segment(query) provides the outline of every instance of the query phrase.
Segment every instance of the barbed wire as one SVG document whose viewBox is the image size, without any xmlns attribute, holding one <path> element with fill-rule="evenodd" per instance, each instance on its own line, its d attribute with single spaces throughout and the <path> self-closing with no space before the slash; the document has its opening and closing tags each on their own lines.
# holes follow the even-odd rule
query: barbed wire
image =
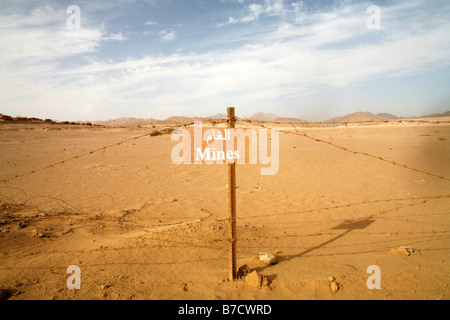
<svg viewBox="0 0 450 320">
<path fill-rule="evenodd" d="M 237 217 L 238 220 L 250 219 L 259 218 L 266 218 L 282 216 L 287 215 L 292 215 L 299 214 L 312 213 L 320 211 L 326 211 L 330 210 L 346 208 L 360 205 L 387 202 L 401 201 L 416 200 L 420 200 L 425 202 L 430 200 L 439 199 L 450 198 L 450 194 L 445 195 L 441 195 L 421 197 L 407 198 L 395 198 L 387 199 L 369 200 L 356 203 L 345 204 L 318 208 L 292 212 L 284 212 L 280 213 L 256 215 Z M 224 221 L 229 221 L 228 217 L 223 219 L 215 219 L 219 222 Z"/>
<path fill-rule="evenodd" d="M 367 232 L 350 228 L 342 228 L 338 230 L 337 226 L 333 226 L 320 231 L 304 234 L 263 235 L 247 237 L 240 237 L 237 241 L 242 242 L 264 241 L 269 240 L 296 239 L 312 237 L 314 238 L 321 237 L 335 237 L 331 241 L 337 237 L 348 236 L 359 236 L 363 235 L 378 236 L 414 236 L 414 239 L 429 239 L 449 239 L 448 230 L 433 231 L 409 231 Z M 230 240 L 227 238 L 206 239 L 200 236 L 193 236 L 186 240 L 186 235 L 182 235 L 180 239 L 176 239 L 170 235 L 160 234 L 160 236 L 156 236 L 152 230 L 143 230 L 154 235 L 153 237 L 146 236 L 141 240 L 150 241 L 155 241 L 149 245 L 156 248 L 165 247 L 193 248 L 209 250 L 227 251 L 227 248 L 213 245 Z M 372 219 L 376 216 L 396 211 L 408 206 L 415 206 L 433 199 L 448 198 L 448 195 L 438 196 L 412 198 L 408 199 L 424 199 L 426 200 L 408 204 L 404 204 L 388 210 L 383 210 L 365 217 L 349 221 L 350 224 L 366 221 Z M 189 263 L 193 261 L 171 261 L 141 262 L 152 265 L 180 263 Z M 109 250 L 129 250 L 129 248 L 105 247 L 101 246 L 97 249 L 102 251 Z M 93 265 L 85 265 L 85 267 L 94 266 L 101 266 L 113 264 L 131 264 L 127 262 L 116 262 L 110 263 L 100 263 Z M 5 267 L 0 270 L 8 270 L 32 268 L 37 267 Z M 254 252 L 248 251 L 248 247 L 239 250 L 239 254 L 254 254 Z M 133 245 L 134 249 L 144 248 L 148 248 L 149 244 Z M 217 258 L 219 260 L 226 260 L 226 256 Z M 59 250 L 53 250 L 48 253 L 62 252 Z M 306 251 L 313 250 L 317 246 L 313 246 Z M 72 252 L 85 251 L 83 250 L 69 250 Z M 340 233 L 338 231 L 343 229 L 345 231 Z M 46 266 L 41 268 L 51 268 Z M 387 199 L 390 200 L 399 200 L 397 199 Z M 329 239 L 326 243 L 330 243 Z M 52 268 L 58 268 L 54 266 Z"/>
<path fill-rule="evenodd" d="M 348 125 L 355 124 L 401 124 L 412 123 L 435 124 L 450 124 L 450 120 L 432 120 L 416 119 L 382 120 L 343 121 L 280 121 L 251 120 L 244 118 L 235 117 L 234 121 L 242 121 L 246 122 L 250 121 L 254 124 L 264 124 L 293 125 L 307 126 L 305 127 L 314 126 Z M 70 124 L 62 126 L 60 124 L 48 125 L 42 127 L 39 123 L 32 127 L 4 128 L 0 128 L 0 132 L 15 131 L 36 131 L 59 130 L 74 130 L 97 129 L 143 129 L 163 127 L 180 127 L 193 125 L 195 122 L 187 122 L 189 123 L 169 124 L 156 124 L 132 125 L 91 125 L 87 124 L 83 125 L 70 125 Z M 214 125 L 231 121 L 227 119 L 199 119 L 195 121 L 201 121 L 205 123 L 211 123 Z M 15 123 L 11 123 L 12 125 L 16 125 Z"/>
<path fill-rule="evenodd" d="M 337 227 L 335 226 L 319 231 L 315 232 L 306 234 L 286 234 L 274 236 L 258 236 L 247 238 L 239 238 L 238 241 L 268 240 L 276 240 L 284 238 L 291 238 L 312 237 L 326 235 L 333 235 L 337 234 L 329 231 Z M 448 195 L 443 197 L 439 196 L 433 197 L 424 197 L 422 201 L 415 202 L 410 204 L 403 204 L 390 209 L 380 211 L 362 218 L 358 218 L 350 221 L 351 224 L 355 223 L 369 220 L 381 215 L 384 215 L 390 212 L 394 212 L 406 207 L 411 207 L 416 206 L 420 204 L 424 204 L 431 200 L 435 199 L 450 198 L 450 195 Z M 228 241 L 228 238 L 219 238 L 210 241 L 215 242 Z M 378 233 L 374 232 L 369 234 L 386 234 L 386 232 Z M 315 212 L 320 209 L 314 209 Z M 445 234 L 449 231 L 444 231 Z M 429 233 L 435 233 L 434 231 Z"/>
<path fill-rule="evenodd" d="M 450 120 L 435 120 L 413 119 L 395 119 L 393 120 L 371 120 L 349 121 L 320 121 L 316 122 L 302 121 L 278 121 L 254 120 L 250 120 L 254 123 L 260 123 L 292 125 L 300 125 L 311 126 L 316 125 L 320 126 L 325 125 L 337 125 L 360 124 L 374 124 L 378 123 L 383 124 L 389 123 L 387 124 L 395 123 L 399 124 L 410 123 L 415 123 L 438 124 L 450 124 Z M 244 118 L 240 118 L 240 120 L 246 121 L 249 119 Z"/>
<path fill-rule="evenodd" d="M 276 236 L 263 236 L 243 238 L 239 238 L 238 241 L 246 241 L 267 240 L 280 240 L 286 238 L 302 238 L 324 236 L 335 236 L 338 234 L 335 232 L 315 232 L 317 233 L 305 234 L 287 234 Z M 345 235 L 352 235 L 356 236 L 361 235 L 385 235 L 388 233 L 392 235 L 423 235 L 428 234 L 435 235 L 438 233 L 446 234 L 450 232 L 446 231 L 441 231 L 437 232 L 433 231 L 427 232 L 363 232 L 359 231 L 355 233 L 349 233 Z M 221 242 L 228 241 L 228 239 L 218 239 L 210 242 Z"/>
<path fill-rule="evenodd" d="M 237 218 L 239 219 L 266 218 L 303 213 L 311 213 L 326 210 L 331 210 L 366 204 L 401 201 L 414 201 L 411 203 L 401 204 L 389 209 L 380 211 L 362 218 L 354 219 L 351 223 L 369 220 L 388 213 L 397 211 L 403 208 L 416 206 L 434 200 L 450 198 L 450 194 L 442 195 L 405 198 L 378 199 L 318 208 L 294 212 L 283 212 L 266 215 L 255 215 Z M 225 251 L 228 248 L 215 246 L 212 244 L 229 241 L 229 238 L 221 238 L 209 239 L 202 237 L 182 235 L 182 237 L 192 239 L 176 239 L 172 236 L 163 233 L 161 237 L 144 237 L 148 241 L 154 241 L 153 246 L 165 247 L 167 242 L 173 247 L 183 247 Z M 57 166 L 122 144 L 133 140 L 137 140 L 150 135 L 156 130 L 166 134 L 173 128 L 191 126 L 194 122 L 185 124 L 169 125 L 159 129 L 154 126 L 152 131 L 119 141 L 72 157 L 31 171 L 0 180 L 5 183 L 12 180 Z M 240 237 L 236 240 L 240 242 L 289 239 L 295 239 L 311 237 L 336 236 L 340 234 L 334 229 L 336 225 L 316 232 L 302 234 L 260 235 Z M 313 137 L 305 133 L 278 130 L 290 134 L 299 135 L 334 147 L 344 151 L 373 158 L 417 172 L 440 178 L 448 181 L 450 179 L 436 174 L 423 171 L 374 155 L 363 152 L 351 150 L 328 141 Z M 409 231 L 399 232 L 367 232 L 359 230 L 350 234 L 349 229 L 344 234 L 353 236 L 364 235 L 408 235 L 416 237 L 420 235 L 427 239 L 439 239 L 448 238 L 449 230 L 416 232 Z M 260 126 L 269 129 L 274 129 L 264 124 L 277 122 L 260 122 L 237 117 L 231 121 L 242 121 Z M 107 129 L 130 128 L 148 129 L 150 127 L 118 127 L 82 126 L 76 129 L 97 128 Z M 64 200 L 48 196 L 40 196 L 27 199 L 29 200 L 41 197 L 51 198 L 61 202 L 81 213 L 86 214 Z M 137 226 L 147 228 L 157 228 L 163 226 L 177 226 L 183 223 L 164 223 L 160 223 L 153 226 Z M 384 121 L 342 122 L 342 124 L 359 123 L 393 122 L 402 123 L 406 120 L 398 121 Z M 212 125 L 229 122 L 231 120 L 217 119 L 209 119 Z M 193 261 L 176 261 L 160 262 L 156 261 L 148 264 L 187 263 Z M 322 124 L 338 124 L 339 122 L 313 123 L 288 123 L 291 124 L 317 125 Z M 448 123 L 440 121 L 432 122 L 420 120 L 411 120 L 410 122 L 433 123 L 431 124 Z M 90 266 L 104 266 L 112 263 L 98 263 Z M 210 219 L 216 222 L 228 221 L 230 219 Z M 115 221 L 120 223 L 121 217 L 110 217 Z M 19 131 L 15 129 L 0 129 L 0 131 Z M 94 221 L 98 218 L 85 218 L 85 221 Z M 13 267 L 0 269 L 0 270 L 21 269 Z M 128 264 L 128 262 L 114 262 L 111 264 Z M 161 220 L 168 220 L 173 218 L 163 219 L 155 217 L 150 219 Z M 16 207 L 13 212 L 20 211 L 23 207 Z M 153 229 L 143 230 L 153 234 Z M 34 130 L 36 129 L 21 128 L 18 130 Z M 183 220 L 184 216 L 172 219 Z M 225 260 L 226 256 L 216 259 Z M 199 218 L 204 220 L 211 216 Z M 288 124 L 286 121 L 277 123 Z M 186 217 L 191 219 L 196 217 Z M 200 230 L 204 232 L 205 228 Z"/>
<path fill-rule="evenodd" d="M 52 164 L 36 169 L 30 171 L 25 173 L 19 174 L 0 180 L 0 183 L 5 183 L 12 180 L 25 176 L 39 172 L 45 170 L 53 168 L 55 166 L 62 165 L 67 162 L 81 158 L 95 153 L 101 151 L 114 147 L 133 140 L 137 140 L 144 137 L 149 136 L 147 135 L 154 136 L 151 134 L 155 132 L 162 133 L 170 133 L 173 128 L 188 127 L 194 125 L 196 121 L 187 123 L 168 125 L 161 128 L 154 127 L 152 131 L 144 134 L 125 139 L 116 143 L 104 146 L 91 151 L 76 155 L 70 158 L 62 160 Z M 221 123 L 225 123 L 229 120 L 225 119 L 205 119 L 206 123 L 210 123 L 214 126 Z M 137 127 L 110 127 L 107 129 L 130 128 L 139 128 Z M 18 127 L 10 130 L 18 131 Z M 28 130 L 31 128 L 23 128 L 23 130 Z M 100 127 L 90 127 L 93 128 L 102 128 Z M 148 126 L 143 128 L 148 129 Z M 9 130 L 8 128 L 3 130 Z M 84 127 L 87 128 L 87 126 Z"/>
<path fill-rule="evenodd" d="M 150 135 L 156 131 L 152 130 L 151 132 L 147 132 L 144 134 L 125 139 L 115 143 L 98 148 L 84 153 L 78 154 L 69 158 L 59 161 L 49 165 L 20 174 L 19 174 L 0 180 L 0 183 L 5 183 L 12 180 L 29 175 L 45 170 L 50 169 L 54 167 L 86 156 L 91 155 L 100 151 L 104 151 L 107 149 L 124 144 L 125 143 L 133 140 L 137 140 Z M 164 132 L 164 130 L 172 129 L 172 127 L 168 127 L 161 130 L 156 130 Z"/>
<path fill-rule="evenodd" d="M 440 175 L 417 169 L 404 164 L 399 163 L 395 161 L 386 159 L 380 156 L 375 155 L 364 152 L 352 150 L 335 144 L 329 141 L 310 136 L 304 132 L 299 132 L 295 131 L 295 132 L 285 130 L 281 130 L 264 125 L 245 118 L 238 118 L 241 120 L 251 124 L 254 124 L 263 128 L 277 130 L 286 134 L 291 134 L 300 136 L 322 143 L 327 144 L 331 146 L 347 152 L 373 158 L 387 163 L 407 169 L 416 172 L 420 173 L 439 178 L 443 180 L 450 181 L 450 178 L 445 177 Z"/>
<path fill-rule="evenodd" d="M 182 239 L 177 240 L 172 237 L 145 237 L 146 240 L 154 240 L 157 242 L 153 246 L 165 246 L 165 243 L 178 244 L 183 247 L 210 248 L 207 245 L 201 243 L 207 243 L 211 245 L 215 243 L 224 242 L 228 241 L 229 239 L 225 237 L 221 238 L 209 239 L 199 236 L 194 235 L 190 236 L 183 234 Z M 277 240 L 289 238 L 303 238 L 325 236 L 336 236 L 336 230 L 348 230 L 344 228 L 338 229 L 334 226 L 322 230 L 310 233 L 302 234 L 262 235 L 247 237 L 241 237 L 238 239 L 240 242 L 262 240 Z M 372 232 L 359 231 L 351 233 L 354 235 L 393 235 L 397 236 L 412 235 L 432 235 L 438 237 L 448 237 L 449 230 L 431 231 L 394 231 Z M 385 214 L 391 212 L 397 211 L 405 207 L 419 205 L 428 201 L 421 201 L 414 203 L 401 205 L 388 210 L 383 210 L 377 213 L 361 218 L 349 221 L 350 224 L 366 221 L 372 219 L 376 216 Z M 184 223 L 177 223 L 173 224 L 166 224 L 150 226 L 138 226 L 139 228 L 146 227 L 142 230 L 153 235 L 155 230 L 162 226 L 172 226 L 176 227 L 181 225 Z M 99 219 L 84 219 L 84 221 L 94 221 Z M 223 248 L 216 248 L 210 247 L 212 249 L 227 250 Z M 73 227 L 70 229 L 79 229 L 84 227 Z M 349 230 L 353 231 L 357 229 L 352 229 L 350 226 Z M 201 221 L 206 221 L 203 219 L 195 219 Z"/>
<path fill-rule="evenodd" d="M 44 128 L 41 124 L 37 124 L 33 127 L 2 128 L 0 128 L 0 132 L 17 131 L 15 132 L 24 131 L 30 131 L 67 130 L 106 129 L 147 129 L 151 128 L 156 129 L 161 128 L 165 128 L 184 127 L 193 125 L 197 121 L 201 121 L 205 123 L 211 123 L 214 125 L 227 122 L 227 119 L 213 119 L 201 119 L 189 122 L 184 123 L 172 124 L 158 124 L 132 125 L 129 126 L 125 125 L 117 125 L 113 126 L 103 125 L 68 125 L 62 126 L 58 124 L 52 125 L 47 125 L 46 124 Z M 11 125 L 19 125 L 13 123 Z"/>
</svg>

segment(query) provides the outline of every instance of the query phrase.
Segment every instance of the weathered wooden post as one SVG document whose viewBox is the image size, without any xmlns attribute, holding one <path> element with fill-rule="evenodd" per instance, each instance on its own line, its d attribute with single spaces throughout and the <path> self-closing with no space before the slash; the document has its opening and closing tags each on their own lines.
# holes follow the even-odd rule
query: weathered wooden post
<svg viewBox="0 0 450 320">
<path fill-rule="evenodd" d="M 229 206 L 229 280 L 232 281 L 236 278 L 236 240 L 237 242 L 236 235 L 236 166 L 235 162 L 231 163 L 228 163 L 228 184 Z M 232 107 L 227 108 L 228 126 L 229 129 L 235 129 L 235 109 L 236 108 Z"/>
</svg>

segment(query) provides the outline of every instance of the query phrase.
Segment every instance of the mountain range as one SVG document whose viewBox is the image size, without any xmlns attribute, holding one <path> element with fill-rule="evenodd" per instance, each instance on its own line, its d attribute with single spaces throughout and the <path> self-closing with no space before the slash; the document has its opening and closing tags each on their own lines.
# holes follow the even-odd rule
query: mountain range
<svg viewBox="0 0 450 320">
<path fill-rule="evenodd" d="M 339 117 L 335 117 L 331 119 L 330 119 L 326 122 L 353 122 L 374 121 L 387 121 L 391 120 L 400 119 L 400 117 L 387 113 L 379 113 L 375 115 L 369 112 L 357 112 L 355 113 L 354 113 Z"/>
<path fill-rule="evenodd" d="M 164 120 L 159 120 L 151 118 L 145 118 L 122 117 L 117 119 L 105 121 L 94 121 L 95 125 L 112 126 L 133 126 L 162 125 L 173 124 L 178 125 L 190 123 L 197 121 L 213 119 L 226 119 L 227 115 L 220 113 L 207 117 L 197 117 L 175 116 L 170 117 Z M 332 118 L 323 122 L 351 122 L 374 121 L 386 121 L 398 119 L 436 118 L 437 117 L 450 117 L 450 111 L 439 114 L 430 114 L 417 117 L 401 117 L 388 113 L 383 113 L 373 114 L 369 112 L 357 112 L 338 117 Z M 278 122 L 308 122 L 299 118 L 285 117 L 281 117 L 272 113 L 258 112 L 246 119 L 255 121 Z"/>
<path fill-rule="evenodd" d="M 86 121 L 70 122 L 66 121 L 62 122 L 49 119 L 42 120 L 37 118 L 15 117 L 0 114 L 0 122 L 43 122 L 50 123 L 73 124 L 94 124 L 100 126 L 125 127 L 130 126 L 168 125 L 178 125 L 189 124 L 195 121 L 205 121 L 213 119 L 227 119 L 227 115 L 220 113 L 207 117 L 172 116 L 164 120 L 160 120 L 152 118 L 143 118 L 125 117 L 104 121 Z M 429 114 L 417 117 L 401 117 L 388 113 L 383 113 L 373 114 L 369 112 L 357 112 L 338 117 L 335 117 L 325 121 L 331 124 L 334 122 L 353 122 L 376 121 L 386 121 L 400 119 L 436 118 L 441 117 L 450 117 L 450 110 L 442 113 Z M 258 112 L 246 119 L 255 121 L 276 122 L 283 122 L 287 123 L 304 122 L 308 123 L 308 121 L 297 118 L 287 117 L 281 117 L 272 113 Z"/>
</svg>

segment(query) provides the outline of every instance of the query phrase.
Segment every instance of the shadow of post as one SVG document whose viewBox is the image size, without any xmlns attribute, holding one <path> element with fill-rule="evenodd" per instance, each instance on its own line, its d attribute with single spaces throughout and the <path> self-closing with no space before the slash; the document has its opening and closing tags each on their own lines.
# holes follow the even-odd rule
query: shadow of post
<svg viewBox="0 0 450 320">
<path fill-rule="evenodd" d="M 343 237 L 352 231 L 357 229 L 361 230 L 366 228 L 376 220 L 370 220 L 370 217 L 362 220 L 346 220 L 341 223 L 335 227 L 331 228 L 331 230 L 344 230 L 344 232 L 335 236 L 332 238 L 324 242 L 312 247 L 305 250 L 299 253 L 294 255 L 286 256 L 279 260 L 279 263 L 301 257 L 313 251 L 321 248 Z M 264 269 L 271 267 L 268 265 L 263 267 L 256 268 L 254 269 L 261 273 Z"/>
</svg>

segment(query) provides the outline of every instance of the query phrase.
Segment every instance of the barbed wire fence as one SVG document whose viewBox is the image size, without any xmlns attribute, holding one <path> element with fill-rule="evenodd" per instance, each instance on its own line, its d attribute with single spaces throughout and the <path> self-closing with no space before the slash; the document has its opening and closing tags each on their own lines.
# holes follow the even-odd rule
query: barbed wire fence
<svg viewBox="0 0 450 320">
<path fill-rule="evenodd" d="M 257 121 L 236 116 L 233 121 L 271 130 L 277 130 L 283 133 L 302 137 L 324 145 L 330 146 L 339 150 L 364 157 L 375 159 L 391 165 L 446 181 L 450 181 L 450 178 L 434 172 L 430 172 L 391 160 L 378 155 L 351 149 L 326 140 L 315 137 L 305 131 L 299 131 L 304 128 L 325 127 L 340 125 L 345 126 L 367 124 L 393 124 L 402 125 L 407 123 L 414 124 L 445 125 L 450 124 L 450 121 L 442 120 L 426 120 L 420 119 L 373 121 L 352 121 L 318 122 Z M 11 187 L 7 185 L 10 181 L 39 172 L 51 169 L 55 167 L 132 141 L 161 134 L 168 134 L 177 128 L 193 126 L 194 122 L 184 124 L 166 125 L 158 127 L 152 126 L 151 130 L 146 126 L 96 126 L 92 127 L 82 126 L 76 129 L 125 129 L 145 130 L 145 132 L 126 139 L 91 150 L 51 164 L 5 178 L 0 180 L 1 188 L 21 189 L 17 187 Z M 433 201 L 450 198 L 450 193 L 430 196 L 402 198 L 378 199 L 346 204 L 342 204 L 292 212 L 277 212 L 270 214 L 243 216 L 236 217 L 237 220 L 245 220 L 259 218 L 267 218 L 300 214 L 312 214 L 316 212 L 343 209 L 359 205 L 381 203 L 401 203 L 393 208 L 379 211 L 360 219 L 365 220 L 400 210 L 402 208 L 415 206 Z M 304 234 L 287 234 L 272 236 L 259 236 L 237 239 L 241 241 L 270 240 L 276 240 L 284 238 L 299 238 L 329 235 L 335 235 L 329 227 L 315 232 Z M 231 240 L 226 237 L 211 239 L 205 239 L 205 244 L 200 244 L 192 241 L 169 239 L 165 241 L 186 247 L 192 247 L 211 248 L 208 244 L 224 242 Z M 0 131 L 53 130 L 75 129 L 61 126 L 47 126 L 42 128 L 29 127 L 0 129 Z M 15 213 L 23 209 L 23 205 L 6 203 L 0 199 L 0 203 L 7 213 Z M 230 119 L 202 119 L 202 121 L 210 123 L 214 126 L 218 124 L 228 124 Z M 64 200 L 54 197 L 54 199 L 74 208 L 74 210 L 83 214 L 84 212 Z M 230 219 L 218 219 L 208 215 L 209 220 L 217 222 L 226 222 Z M 150 227 L 177 225 L 180 223 L 160 223 Z M 402 234 L 417 235 L 417 232 L 402 232 Z M 449 230 L 440 232 L 441 236 L 447 236 Z M 367 232 L 363 234 L 383 234 L 383 232 Z M 190 218 L 175 217 L 176 221 Z M 294 131 L 283 128 L 286 126 L 291 126 Z M 281 129 L 272 125 L 282 125 Z M 422 234 L 434 233 L 426 231 Z M 95 218 L 90 220 L 95 222 Z"/>
<path fill-rule="evenodd" d="M 450 182 L 450 178 L 445 177 L 437 174 L 414 168 L 405 164 L 402 164 L 395 161 L 386 159 L 380 156 L 375 155 L 350 149 L 336 144 L 329 141 L 317 138 L 307 134 L 306 132 L 291 131 L 280 129 L 276 130 L 283 133 L 296 135 L 304 137 L 320 143 L 326 144 L 336 148 L 356 155 L 356 154 L 376 159 L 397 166 L 420 173 L 426 174 L 427 175 L 436 177 Z M 276 129 L 271 127 L 270 127 L 265 124 L 260 122 L 256 122 L 245 118 L 238 118 L 242 121 L 259 126 L 263 128 L 270 129 Z M 437 124 L 442 122 L 433 122 Z M 426 122 L 429 123 L 434 123 L 432 122 Z M 294 123 L 288 123 L 291 124 L 296 124 Z"/>
<path fill-rule="evenodd" d="M 288 125 L 306 127 L 304 128 L 325 127 L 342 126 L 346 127 L 350 125 L 365 125 L 388 124 L 398 124 L 396 126 L 408 124 L 450 124 L 450 120 L 445 120 L 437 118 L 436 120 L 428 119 L 404 119 L 384 120 L 338 121 L 272 121 L 252 120 L 236 117 L 237 121 L 251 122 L 253 124 L 263 124 L 267 123 L 284 126 Z M 168 124 L 159 123 L 142 125 L 74 125 L 51 124 L 53 125 L 38 123 L 34 126 L 29 126 L 10 128 L 0 128 L 0 132 L 11 131 L 19 132 L 20 131 L 35 131 L 58 130 L 101 130 L 124 129 L 146 129 L 150 128 L 179 127 L 189 126 L 195 123 L 193 122 L 187 122 L 189 123 L 175 124 L 166 125 Z M 227 122 L 227 119 L 219 119 L 199 118 L 198 121 L 202 121 L 213 125 Z M 14 122 L 10 123 L 15 126 Z"/>
<path fill-rule="evenodd" d="M 145 133 L 122 140 L 112 144 L 106 145 L 84 153 L 78 154 L 69 158 L 56 162 L 46 166 L 42 167 L 23 173 L 11 176 L 11 177 L 0 180 L 0 183 L 3 183 L 48 169 L 50 169 L 56 166 L 65 164 L 65 163 L 85 157 L 101 151 L 105 151 L 106 150 L 126 143 L 134 140 L 138 140 L 145 137 L 150 136 L 156 136 L 162 134 L 170 133 L 176 128 L 183 127 L 187 127 L 194 124 L 193 122 L 182 125 L 173 125 L 165 126 L 159 129 L 153 129 Z M 102 127 L 105 129 L 132 128 L 135 129 L 139 127 Z M 225 120 L 215 119 L 209 121 L 213 123 L 226 122 Z M 15 128 L 11 131 L 17 131 Z M 95 126 L 90 128 L 96 128 Z M 28 130 L 26 127 L 24 130 Z"/>
</svg>

